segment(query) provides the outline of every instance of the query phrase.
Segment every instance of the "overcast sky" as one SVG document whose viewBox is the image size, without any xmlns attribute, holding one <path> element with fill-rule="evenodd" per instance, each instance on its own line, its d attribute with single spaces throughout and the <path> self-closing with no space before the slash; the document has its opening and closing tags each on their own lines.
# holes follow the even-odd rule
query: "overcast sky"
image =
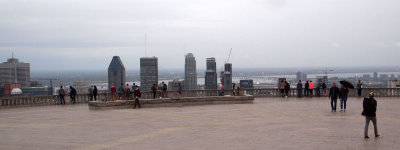
<svg viewBox="0 0 400 150">
<path fill-rule="evenodd" d="M 120 56 L 127 69 L 139 69 L 139 58 L 145 56 L 145 33 L 147 33 L 147 56 L 158 56 L 160 68 L 184 68 L 184 53 L 192 52 L 196 58 L 198 68 L 205 68 L 205 58 L 210 57 L 216 57 L 218 69 L 228 57 L 229 49 L 233 49 L 231 59 L 234 67 L 307 67 L 352 66 L 400 66 L 400 0 L 394 0 L 145 0 L 141 1 L 133 0 L 0 0 L 0 60 L 4 61 L 11 56 L 12 51 L 22 61 L 31 63 L 32 70 L 98 70 L 107 69 L 112 57 L 116 54 Z"/>
</svg>

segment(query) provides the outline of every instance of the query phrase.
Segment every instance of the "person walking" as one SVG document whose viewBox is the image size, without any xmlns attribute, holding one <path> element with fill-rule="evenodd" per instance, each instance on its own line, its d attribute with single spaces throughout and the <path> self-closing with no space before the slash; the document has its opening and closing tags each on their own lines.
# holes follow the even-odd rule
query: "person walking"
<svg viewBox="0 0 400 150">
<path fill-rule="evenodd" d="M 302 97 L 302 89 L 303 87 L 302 82 L 300 79 L 299 82 L 297 84 L 297 95 L 298 97 Z"/>
<path fill-rule="evenodd" d="M 77 93 L 76 89 L 71 86 L 70 87 L 70 95 L 71 101 L 74 105 L 76 102 L 76 97 Z"/>
<path fill-rule="evenodd" d="M 125 91 L 126 100 L 129 100 L 130 99 L 131 91 L 132 91 L 130 86 L 128 85 L 130 84 L 127 84 L 124 91 Z"/>
<path fill-rule="evenodd" d="M 286 80 L 285 82 L 285 97 L 288 98 L 290 89 L 290 85 Z"/>
<path fill-rule="evenodd" d="M 125 89 L 123 84 L 122 83 L 118 89 L 118 100 L 122 100 L 123 98 L 124 93 L 124 89 Z"/>
<path fill-rule="evenodd" d="M 304 89 L 304 96 L 307 97 L 309 96 L 309 81 L 306 81 Z"/>
<path fill-rule="evenodd" d="M 94 85 L 93 93 L 94 101 L 97 101 L 98 90 L 96 85 L 95 87 Z"/>
<path fill-rule="evenodd" d="M 63 87 L 62 85 L 58 91 L 59 96 L 60 98 L 60 102 L 61 104 L 65 104 L 65 89 L 64 91 Z"/>
<path fill-rule="evenodd" d="M 177 91 L 179 94 L 180 96 L 182 93 L 182 88 L 181 83 L 178 83 Z"/>
<path fill-rule="evenodd" d="M 151 86 L 151 89 L 153 93 L 153 99 L 156 99 L 157 89 L 156 84 L 153 84 L 152 88 Z"/>
<path fill-rule="evenodd" d="M 360 79 L 357 84 L 357 88 L 358 96 L 361 97 L 362 93 L 362 86 L 363 84 Z"/>
<path fill-rule="evenodd" d="M 89 101 L 93 101 L 93 86 L 90 86 L 88 90 Z"/>
<path fill-rule="evenodd" d="M 347 87 L 346 87 L 342 84 L 341 83 L 341 87 L 339 91 L 339 95 L 341 108 L 341 113 L 342 111 L 346 112 L 346 105 L 349 91 Z M 344 107 L 344 111 L 343 109 Z"/>
<path fill-rule="evenodd" d="M 163 98 L 164 98 L 168 97 L 167 92 L 168 87 L 166 83 L 162 82 L 163 84 L 162 90 L 163 92 Z"/>
<path fill-rule="evenodd" d="M 285 93 L 284 95 L 286 84 L 285 86 L 285 82 L 282 80 L 280 83 L 280 87 L 279 87 L 281 95 L 281 97 L 285 97 Z"/>
<path fill-rule="evenodd" d="M 136 109 L 137 104 L 139 109 L 141 108 L 139 101 L 140 96 L 141 98 L 141 94 L 139 86 L 136 86 L 136 89 L 134 93 L 135 100 L 134 105 L 134 109 Z"/>
<path fill-rule="evenodd" d="M 309 86 L 309 92 L 311 94 L 309 94 L 311 98 L 313 96 L 313 92 L 314 84 L 310 79 Z"/>
<path fill-rule="evenodd" d="M 337 104 L 337 99 L 339 95 L 339 89 L 340 88 L 336 87 L 336 83 L 333 83 L 333 84 L 329 92 L 328 98 L 331 100 L 331 104 L 332 112 L 336 112 Z"/>
<path fill-rule="evenodd" d="M 367 139 L 369 138 L 368 133 L 369 122 L 372 121 L 374 126 L 374 133 L 376 138 L 380 136 L 378 133 L 377 128 L 377 121 L 376 116 L 377 102 L 374 98 L 374 94 L 375 95 L 372 91 L 369 95 L 369 98 L 364 98 L 363 103 L 363 110 L 362 115 L 365 116 L 366 120 L 365 128 L 364 133 L 364 138 Z"/>
<path fill-rule="evenodd" d="M 114 87 L 114 83 L 113 82 L 111 89 L 110 89 L 112 97 L 112 101 L 113 101 L 117 99 L 116 96 L 117 96 L 116 93 L 117 91 L 115 85 Z"/>
</svg>

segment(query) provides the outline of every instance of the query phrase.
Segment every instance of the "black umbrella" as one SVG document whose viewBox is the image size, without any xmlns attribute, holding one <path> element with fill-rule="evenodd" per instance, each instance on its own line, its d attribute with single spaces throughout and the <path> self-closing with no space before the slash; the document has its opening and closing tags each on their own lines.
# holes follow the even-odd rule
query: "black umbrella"
<svg viewBox="0 0 400 150">
<path fill-rule="evenodd" d="M 351 83 L 345 80 L 343 80 L 339 82 L 341 83 L 341 84 L 348 88 L 353 89 L 354 89 L 354 85 Z"/>
</svg>

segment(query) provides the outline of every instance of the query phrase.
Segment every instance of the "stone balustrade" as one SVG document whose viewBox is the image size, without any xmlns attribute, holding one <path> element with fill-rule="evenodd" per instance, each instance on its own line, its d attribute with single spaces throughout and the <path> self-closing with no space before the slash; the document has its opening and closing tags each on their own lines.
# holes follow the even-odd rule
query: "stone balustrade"
<svg viewBox="0 0 400 150">
<path fill-rule="evenodd" d="M 4 107 L 5 106 L 22 106 L 45 105 L 52 105 L 60 103 L 59 96 L 14 96 L 10 97 L 0 97 L 0 105 Z M 219 96 L 219 90 L 187 90 L 189 91 L 184 91 L 180 94 L 175 91 L 168 91 L 165 96 L 169 98 L 180 97 L 198 97 L 215 96 Z M 400 97 L 400 88 L 364 88 L 362 92 L 362 96 L 366 97 L 371 92 L 375 92 L 375 97 Z M 277 97 L 281 96 L 279 89 L 246 89 L 241 91 L 241 93 L 258 97 Z M 76 103 L 86 103 L 90 100 L 87 94 L 79 94 L 76 98 Z M 97 99 L 103 101 L 112 100 L 110 93 L 99 93 Z M 142 92 L 142 99 L 153 99 L 153 92 Z M 297 89 L 293 89 L 289 91 L 289 96 L 297 96 Z M 357 91 L 358 90 L 354 89 L 350 91 L 349 96 L 357 96 Z M 162 96 L 161 91 L 157 91 L 156 97 L 158 98 Z M 69 104 L 70 100 L 69 96 L 65 96 L 66 103 Z M 226 91 L 225 89 L 225 93 L 232 93 L 232 90 Z M 316 94 L 314 88 L 314 95 Z M 134 99 L 132 97 L 128 99 Z"/>
</svg>

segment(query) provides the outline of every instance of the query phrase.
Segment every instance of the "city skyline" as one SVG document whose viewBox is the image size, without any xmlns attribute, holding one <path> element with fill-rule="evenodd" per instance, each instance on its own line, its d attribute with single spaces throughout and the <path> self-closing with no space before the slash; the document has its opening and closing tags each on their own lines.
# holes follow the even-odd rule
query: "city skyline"
<svg viewBox="0 0 400 150">
<path fill-rule="evenodd" d="M 377 66 L 399 66 L 400 45 L 399 30 L 398 31 L 400 13 L 397 7 L 400 1 L 390 0 L 384 2 L 355 0 L 351 1 L 307 1 L 278 0 L 256 1 L 207 1 L 196 2 L 164 1 L 154 0 L 150 2 L 146 1 L 100 1 L 71 2 L 62 0 L 57 2 L 47 1 L 34 2 L 30 1 L 3 1 L 0 6 L 0 60 L 7 60 L 13 51 L 19 59 L 32 64 L 32 70 L 101 70 L 107 67 L 110 57 L 117 55 L 123 59 L 127 68 L 139 68 L 140 57 L 155 56 L 159 58 L 160 69 L 165 68 L 182 68 L 182 59 L 169 59 L 175 57 L 179 58 L 190 52 L 196 55 L 199 64 L 206 63 L 206 58 L 212 57 L 216 58 L 218 64 L 224 64 L 228 56 L 230 47 L 232 50 L 231 62 L 238 68 L 256 67 L 310 67 Z M 147 33 L 147 55 L 145 55 L 145 33 Z M 197 68 L 205 68 L 203 64 Z"/>
</svg>

